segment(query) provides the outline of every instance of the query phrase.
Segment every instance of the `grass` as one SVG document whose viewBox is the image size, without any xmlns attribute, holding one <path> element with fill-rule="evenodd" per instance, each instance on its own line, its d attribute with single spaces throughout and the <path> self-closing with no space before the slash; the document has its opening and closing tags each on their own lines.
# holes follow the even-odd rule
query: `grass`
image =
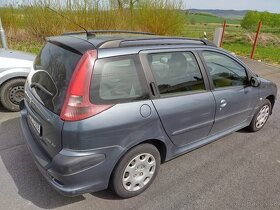
<svg viewBox="0 0 280 210">
<path fill-rule="evenodd" d="M 250 57 L 251 52 L 253 43 L 247 38 L 250 34 L 254 39 L 254 32 L 248 31 L 236 26 L 231 24 L 227 27 L 224 41 L 223 48 L 227 50 L 235 53 L 242 56 Z M 272 30 L 268 28 L 263 28 L 261 35 L 265 38 L 261 39 L 260 37 L 257 47 L 254 59 L 263 61 L 271 63 L 280 64 L 280 42 L 276 43 L 276 37 L 280 38 L 280 35 L 277 33 L 279 29 Z M 184 29 L 183 35 L 189 37 L 203 38 L 203 33 L 206 32 L 208 40 L 213 40 L 214 33 L 215 27 L 221 27 L 221 24 L 215 24 L 211 23 L 213 24 L 208 24 L 186 25 Z"/>
<path fill-rule="evenodd" d="M 280 64 L 280 48 L 273 45 L 268 45 L 270 46 L 257 46 L 254 59 L 257 60 L 261 60 L 270 63 Z M 223 48 L 230 51 L 242 56 L 249 57 L 251 57 L 250 56 L 252 49 L 252 45 L 247 43 L 224 43 L 223 46 Z"/>
<path fill-rule="evenodd" d="M 44 43 L 44 41 L 32 40 L 22 41 L 18 42 L 14 42 L 10 40 L 9 41 L 9 48 L 16 50 L 32 53 L 38 55 Z"/>
<path fill-rule="evenodd" d="M 188 24 L 184 26 L 184 29 L 182 35 L 188 37 L 204 38 L 204 32 L 206 32 L 207 36 L 207 37 L 209 40 L 213 40 L 215 28 L 220 27 L 222 27 L 222 23 L 216 24 L 218 23 L 211 23 L 207 24 L 198 24 L 194 25 Z M 244 32 L 239 25 L 232 24 L 228 24 L 226 31 L 232 34 L 233 32 L 233 34 L 242 32 L 242 33 Z"/>
<path fill-rule="evenodd" d="M 222 23 L 224 22 L 224 18 L 222 17 L 214 16 L 206 14 L 190 14 L 192 15 L 188 15 L 187 17 L 190 21 L 194 21 L 195 24 L 200 23 L 200 24 L 215 23 Z M 235 19 L 226 19 L 227 23 L 230 24 L 240 24 L 241 22 L 241 20 Z"/>
</svg>

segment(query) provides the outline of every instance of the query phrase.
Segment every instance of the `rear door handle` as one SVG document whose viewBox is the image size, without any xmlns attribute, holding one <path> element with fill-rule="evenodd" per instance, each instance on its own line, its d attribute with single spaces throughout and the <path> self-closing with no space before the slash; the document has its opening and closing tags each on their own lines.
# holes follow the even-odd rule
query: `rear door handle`
<svg viewBox="0 0 280 210">
<path fill-rule="evenodd" d="M 227 105 L 227 101 L 224 99 L 223 98 L 220 102 L 220 107 L 223 108 Z"/>
</svg>

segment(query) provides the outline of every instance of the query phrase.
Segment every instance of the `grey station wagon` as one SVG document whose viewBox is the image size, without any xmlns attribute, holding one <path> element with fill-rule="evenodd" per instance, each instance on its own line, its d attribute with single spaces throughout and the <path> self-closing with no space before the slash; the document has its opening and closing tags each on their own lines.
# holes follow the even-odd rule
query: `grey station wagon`
<svg viewBox="0 0 280 210">
<path fill-rule="evenodd" d="M 220 138 L 228 134 L 246 127 L 251 131 L 258 131 L 263 127 L 272 111 L 278 91 L 275 84 L 257 76 L 239 59 L 205 40 L 172 37 L 154 36 L 135 32 L 115 31 L 89 31 L 90 36 L 86 36 L 79 31 L 56 37 L 50 37 L 35 60 L 34 67 L 27 79 L 25 86 L 25 98 L 21 105 L 21 125 L 29 148 L 40 171 L 52 186 L 64 195 L 71 196 L 107 189 L 110 185 L 118 196 L 126 198 L 138 195 L 147 189 L 155 178 L 162 163 Z"/>
</svg>

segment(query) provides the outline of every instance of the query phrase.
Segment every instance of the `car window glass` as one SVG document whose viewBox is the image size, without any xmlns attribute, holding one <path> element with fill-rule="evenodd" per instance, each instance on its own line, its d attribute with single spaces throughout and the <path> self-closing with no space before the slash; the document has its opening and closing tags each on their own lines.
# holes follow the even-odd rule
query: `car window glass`
<svg viewBox="0 0 280 210">
<path fill-rule="evenodd" d="M 159 91 L 161 95 L 168 95 L 181 94 L 187 92 L 194 91 L 198 91 L 205 90 L 204 81 L 197 62 L 194 56 L 191 52 L 170 52 L 166 53 L 149 54 L 148 57 L 149 64 L 153 72 Z"/>
<path fill-rule="evenodd" d="M 143 79 L 139 74 L 140 68 L 139 64 L 133 56 L 119 56 L 121 57 L 109 58 L 101 59 L 97 60 L 94 69 L 94 73 L 91 85 L 91 98 L 93 103 L 106 103 L 125 102 L 142 99 L 146 97 L 147 95 L 143 89 L 142 85 Z"/>
<path fill-rule="evenodd" d="M 202 53 L 202 54 L 206 63 L 209 72 L 213 81 L 215 88 L 227 87 L 232 86 L 240 86 L 246 84 L 247 80 L 247 76 L 245 68 L 232 59 L 227 56 L 220 53 L 214 52 L 206 51 Z"/>
<path fill-rule="evenodd" d="M 36 58 L 34 65 L 35 72 L 31 79 L 31 84 L 32 90 L 37 94 L 35 94 L 44 105 L 47 108 L 54 113 L 59 114 L 62 108 L 66 94 L 69 83 L 76 66 L 81 57 L 81 55 L 72 52 L 57 45 L 48 42 L 44 47 Z M 45 91 L 42 90 L 45 89 Z"/>
</svg>

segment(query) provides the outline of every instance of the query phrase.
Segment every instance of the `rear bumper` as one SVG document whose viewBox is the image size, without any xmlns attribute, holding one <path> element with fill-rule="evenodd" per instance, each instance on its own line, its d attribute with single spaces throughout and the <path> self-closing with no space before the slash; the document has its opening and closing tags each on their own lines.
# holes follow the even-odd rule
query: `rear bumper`
<svg viewBox="0 0 280 210">
<path fill-rule="evenodd" d="M 37 141 L 33 136 L 32 132 L 29 127 L 27 120 L 27 113 L 26 108 L 23 108 L 21 112 L 21 125 L 24 136 L 25 137 L 27 146 L 31 153 L 39 170 L 46 179 L 57 191 L 66 196 L 74 196 L 90 192 L 94 192 L 107 189 L 111 173 L 120 156 L 124 152 L 124 148 L 117 146 L 96 149 L 88 151 L 71 151 L 63 148 L 57 155 L 52 158 L 48 156 L 42 148 L 36 141 Z"/>
</svg>

